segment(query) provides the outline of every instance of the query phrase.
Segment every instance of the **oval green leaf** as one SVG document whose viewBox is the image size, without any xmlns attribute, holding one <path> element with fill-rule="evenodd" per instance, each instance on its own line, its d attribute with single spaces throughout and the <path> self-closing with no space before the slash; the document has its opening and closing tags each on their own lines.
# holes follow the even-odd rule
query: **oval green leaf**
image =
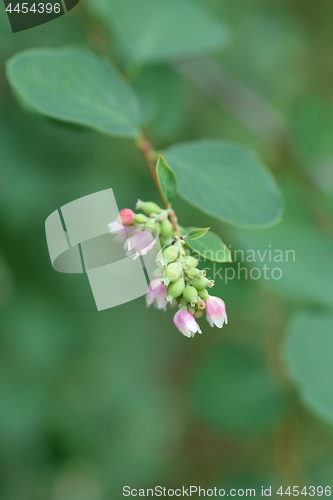
<svg viewBox="0 0 333 500">
<path fill-rule="evenodd" d="M 35 110 L 49 117 L 89 127 L 111 135 L 127 137 L 134 137 L 138 135 L 140 116 L 139 106 L 135 93 L 114 67 L 87 50 L 71 47 L 57 49 L 46 48 L 36 49 L 31 49 L 18 53 L 7 62 L 7 77 L 12 87 L 22 100 Z"/>
<path fill-rule="evenodd" d="M 175 145 L 163 153 L 168 163 L 174 171 L 178 180 L 178 192 L 186 200 L 207 214 L 235 225 L 246 227 L 263 227 L 271 225 L 280 220 L 282 213 L 281 195 L 272 175 L 251 152 L 239 146 L 230 143 L 213 140 L 200 141 Z"/>
<path fill-rule="evenodd" d="M 192 230 L 187 234 L 186 239 L 189 240 L 194 240 L 202 237 L 208 232 L 210 228 L 197 228 Z"/>
<path fill-rule="evenodd" d="M 296 316 L 291 323 L 289 329 L 284 349 L 284 353 L 290 377 L 298 389 L 305 405 L 314 413 L 329 423 L 333 424 L 333 355 L 333 315 L 307 312 L 303 312 Z"/>
<path fill-rule="evenodd" d="M 186 243 L 198 256 L 211 261 L 220 262 L 231 262 L 231 256 L 230 251 L 220 238 L 213 232 L 209 231 L 201 237 L 196 239 L 192 239 L 186 238 Z M 181 228 L 181 232 L 185 235 L 187 235 L 194 231 L 198 231 L 198 228 Z"/>
<path fill-rule="evenodd" d="M 159 62 L 167 62 L 187 56 L 205 53 L 225 46 L 229 39 L 229 30 L 226 25 L 212 17 L 199 3 L 192 0 L 99 0 L 87 0 L 88 7 L 107 25 L 116 39 L 120 53 L 125 55 L 126 60 L 134 66 Z"/>
<path fill-rule="evenodd" d="M 159 155 L 158 160 L 156 166 L 156 172 L 158 180 L 165 202 L 170 205 L 177 192 L 177 179 L 172 169 L 170 168 L 165 159 L 162 155 Z"/>
</svg>

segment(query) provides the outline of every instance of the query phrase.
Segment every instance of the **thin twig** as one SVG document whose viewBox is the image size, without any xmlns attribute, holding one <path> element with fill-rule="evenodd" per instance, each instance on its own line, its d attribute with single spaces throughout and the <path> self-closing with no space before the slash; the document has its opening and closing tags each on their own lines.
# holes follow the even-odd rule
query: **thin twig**
<svg viewBox="0 0 333 500">
<path fill-rule="evenodd" d="M 169 219 L 172 224 L 175 235 L 178 235 L 179 233 L 177 221 L 177 217 L 175 212 L 165 200 L 163 196 L 156 172 L 155 156 L 156 156 L 154 147 L 143 132 L 136 142 L 137 147 L 142 153 L 146 162 L 149 171 L 164 207 L 168 210 Z"/>
</svg>

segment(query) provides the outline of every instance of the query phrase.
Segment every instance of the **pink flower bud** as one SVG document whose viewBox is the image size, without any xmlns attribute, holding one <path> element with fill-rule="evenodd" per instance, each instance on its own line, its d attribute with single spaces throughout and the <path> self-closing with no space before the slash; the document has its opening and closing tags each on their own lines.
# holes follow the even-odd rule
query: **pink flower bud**
<svg viewBox="0 0 333 500">
<path fill-rule="evenodd" d="M 159 309 L 166 310 L 167 303 L 165 299 L 167 295 L 167 287 L 161 284 L 161 278 L 157 278 L 152 281 L 149 287 L 149 290 L 146 296 L 146 302 L 148 308 L 152 303 Z"/>
<path fill-rule="evenodd" d="M 121 210 L 117 218 L 117 221 L 125 226 L 127 226 L 131 224 L 134 220 L 135 216 L 134 212 L 130 209 L 124 209 L 122 210 Z"/>
<path fill-rule="evenodd" d="M 227 316 L 225 306 L 225 304 L 222 299 L 214 296 L 209 296 L 206 301 L 206 318 L 212 328 L 215 324 L 218 328 L 222 328 L 224 323 L 228 324 L 227 323 Z"/>
<path fill-rule="evenodd" d="M 189 338 L 194 336 L 195 332 L 202 333 L 199 326 L 190 312 L 186 310 L 181 309 L 178 310 L 173 319 L 175 325 L 182 334 Z"/>
</svg>

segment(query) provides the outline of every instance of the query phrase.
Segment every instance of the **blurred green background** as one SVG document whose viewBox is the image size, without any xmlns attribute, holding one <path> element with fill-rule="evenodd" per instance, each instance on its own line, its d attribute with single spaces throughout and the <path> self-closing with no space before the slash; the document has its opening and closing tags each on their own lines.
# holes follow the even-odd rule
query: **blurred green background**
<svg viewBox="0 0 333 500">
<path fill-rule="evenodd" d="M 212 138 L 235 141 L 256 151 L 276 177 L 285 199 L 284 221 L 267 230 L 237 229 L 207 217 L 177 197 L 175 207 L 182 225 L 211 226 L 233 250 L 295 249 L 296 261 L 276 263 L 283 273 L 281 280 L 235 279 L 227 283 L 217 277 L 214 291 L 226 301 L 229 323 L 221 331 L 200 320 L 203 334 L 189 341 L 172 326 L 173 311 L 146 310 L 144 297 L 119 307 L 97 313 L 86 275 L 59 274 L 52 269 L 45 240 L 44 223 L 48 215 L 66 202 L 112 186 L 119 208 L 133 208 L 137 199 L 160 201 L 143 160 L 131 140 L 117 139 L 32 114 L 19 105 L 5 77 L 4 62 L 24 48 L 84 44 L 116 61 L 124 69 L 126 60 L 113 23 L 109 21 L 106 0 L 81 1 L 71 13 L 42 26 L 12 35 L 4 9 L 1 13 L 0 76 L 1 198 L 0 294 L 1 318 L 0 381 L 0 500 L 102 500 L 122 498 L 122 487 L 147 488 L 159 485 L 174 488 L 193 484 L 208 488 L 257 488 L 257 497 L 262 486 L 333 486 L 333 73 L 332 1 L 205 0 L 202 4 L 208 19 L 225 24 L 228 41 L 223 48 L 193 59 L 181 57 L 147 60 L 128 68 L 146 113 L 146 131 L 158 149 L 179 141 Z M 172 21 L 169 27 L 170 41 L 177 48 Z M 138 2 L 137 23 L 145 21 Z M 248 269 L 264 264 L 244 262 Z M 223 269 L 231 264 L 215 264 Z"/>
</svg>

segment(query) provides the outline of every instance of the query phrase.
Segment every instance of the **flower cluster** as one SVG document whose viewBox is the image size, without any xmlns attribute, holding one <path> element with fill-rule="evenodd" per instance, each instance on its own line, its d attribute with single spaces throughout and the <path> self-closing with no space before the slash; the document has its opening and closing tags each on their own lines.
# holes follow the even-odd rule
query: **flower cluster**
<svg viewBox="0 0 333 500">
<path fill-rule="evenodd" d="M 133 254 L 135 259 L 140 253 L 147 253 L 154 244 L 152 233 L 143 229 L 148 228 L 154 229 L 159 236 L 162 249 L 157 259 L 159 277 L 152 281 L 146 297 L 147 306 L 153 304 L 159 309 L 166 310 L 168 304 L 177 304 L 179 308 L 174 317 L 174 323 L 180 332 L 187 337 L 193 337 L 197 332 L 202 333 L 196 319 L 201 317 L 205 309 L 207 322 L 212 326 L 222 327 L 227 321 L 225 305 L 222 299 L 209 295 L 208 289 L 214 285 L 214 281 L 206 278 L 206 271 L 198 268 L 198 259 L 191 255 L 190 249 L 186 243 L 186 236 L 175 234 L 174 227 L 169 218 L 171 212 L 167 209 L 163 210 L 153 202 L 144 202 L 138 200 L 136 207 L 144 213 L 135 214 L 131 209 L 124 209 L 119 214 L 118 220 L 109 225 L 111 231 L 117 230 L 116 224 L 121 228 L 125 227 L 125 238 L 124 247 L 128 255 Z"/>
</svg>

